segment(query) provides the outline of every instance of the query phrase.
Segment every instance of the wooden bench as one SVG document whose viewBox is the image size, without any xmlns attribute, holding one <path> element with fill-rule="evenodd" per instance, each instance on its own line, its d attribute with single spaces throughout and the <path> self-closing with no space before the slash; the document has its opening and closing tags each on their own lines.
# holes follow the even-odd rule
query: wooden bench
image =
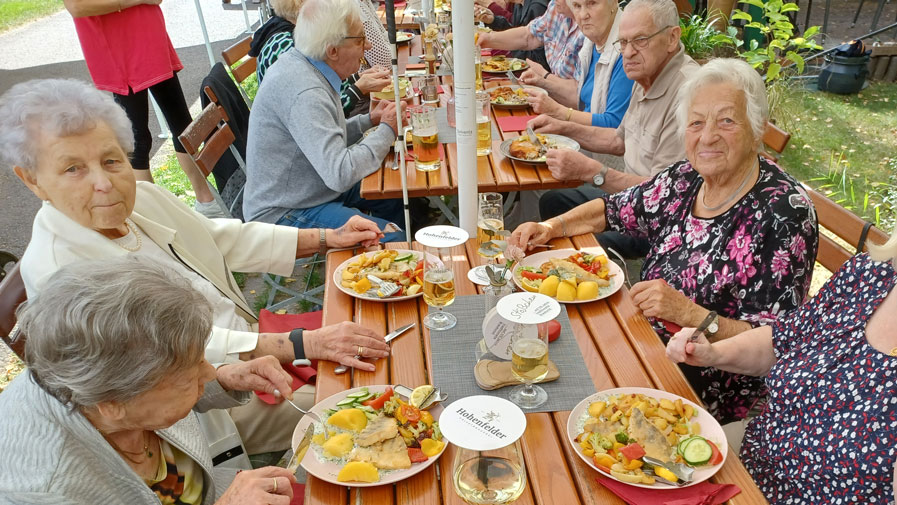
<svg viewBox="0 0 897 505">
<path fill-rule="evenodd" d="M 867 251 L 867 244 L 869 240 L 881 244 L 887 241 L 888 236 L 885 232 L 847 210 L 817 191 L 805 186 L 806 190 L 810 196 L 816 209 L 819 225 L 823 227 L 854 248 L 855 252 L 849 249 L 823 233 L 819 234 L 819 248 L 816 259 L 821 264 L 830 271 L 835 272 L 856 253 Z"/>
<path fill-rule="evenodd" d="M 761 155 L 774 162 L 778 160 L 778 156 L 782 153 L 790 140 L 791 134 L 779 128 L 772 123 L 768 122 L 762 140 L 764 145 L 770 149 L 776 154 L 769 153 L 769 151 L 761 152 Z"/>
</svg>

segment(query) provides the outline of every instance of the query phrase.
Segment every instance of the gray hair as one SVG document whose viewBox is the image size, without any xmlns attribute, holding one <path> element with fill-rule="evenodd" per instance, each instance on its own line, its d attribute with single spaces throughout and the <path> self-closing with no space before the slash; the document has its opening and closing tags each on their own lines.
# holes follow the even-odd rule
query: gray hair
<svg viewBox="0 0 897 505">
<path fill-rule="evenodd" d="M 85 82 L 73 79 L 39 79 L 16 84 L 0 97 L 0 166 L 10 169 L 19 166 L 30 172 L 34 170 L 39 147 L 36 143 L 41 132 L 61 137 L 84 133 L 103 122 L 113 130 L 119 144 L 126 153 L 133 152 L 134 138 L 131 123 L 124 111 L 109 94 L 100 91 Z"/>
<path fill-rule="evenodd" d="M 890 237 L 884 244 L 880 245 L 869 243 L 868 247 L 870 255 L 875 261 L 891 261 L 893 266 L 897 269 L 897 224 Z"/>
<path fill-rule="evenodd" d="M 275 13 L 279 16 L 295 24 L 297 20 L 299 12 L 305 0 L 271 0 L 270 3 Z"/>
<path fill-rule="evenodd" d="M 329 48 L 340 45 L 349 33 L 349 27 L 353 24 L 362 24 L 361 11 L 357 0 L 306 0 L 299 12 L 294 33 L 294 43 L 296 48 L 307 57 L 319 60 L 323 60 Z"/>
<path fill-rule="evenodd" d="M 204 355 L 205 344 L 212 327 L 211 305 L 183 276 L 156 264 L 131 257 L 74 263 L 61 268 L 48 280 L 37 297 L 29 300 L 17 313 L 21 329 L 27 337 L 25 352 L 26 361 L 35 382 L 65 405 L 81 410 L 91 409 L 101 402 L 126 402 L 152 389 L 172 373 L 198 364 Z"/>
<path fill-rule="evenodd" d="M 769 111 L 766 89 L 763 80 L 757 71 L 744 61 L 740 59 L 730 58 L 720 58 L 712 60 L 695 71 L 679 90 L 677 115 L 679 123 L 680 131 L 684 132 L 686 127 L 688 114 L 693 100 L 699 89 L 708 84 L 716 84 L 727 83 L 744 92 L 746 101 L 746 114 L 754 136 L 754 140 L 759 143 L 764 135 Z"/>
<path fill-rule="evenodd" d="M 639 8 L 646 8 L 650 13 L 656 29 L 667 27 L 679 26 L 679 13 L 674 0 L 631 0 L 624 9 L 625 12 L 633 11 Z"/>
</svg>

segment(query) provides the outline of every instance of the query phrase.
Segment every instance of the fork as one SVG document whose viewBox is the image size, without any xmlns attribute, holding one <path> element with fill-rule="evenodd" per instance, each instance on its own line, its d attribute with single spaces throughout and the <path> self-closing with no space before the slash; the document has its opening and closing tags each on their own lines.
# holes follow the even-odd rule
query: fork
<svg viewBox="0 0 897 505">
<path fill-rule="evenodd" d="M 387 298 L 398 292 L 400 288 L 397 284 L 387 281 L 385 281 L 375 276 L 369 274 L 365 277 L 373 284 L 376 284 L 378 287 L 377 295 L 382 298 Z"/>
<path fill-rule="evenodd" d="M 329 434 L 323 422 L 320 417 L 316 414 L 310 411 L 306 411 L 284 396 L 280 392 L 278 389 L 274 389 L 274 395 L 280 397 L 281 397 L 285 400 L 296 409 L 302 413 L 310 417 L 314 421 L 320 424 L 323 430 L 325 439 L 326 441 L 329 437 Z"/>
</svg>

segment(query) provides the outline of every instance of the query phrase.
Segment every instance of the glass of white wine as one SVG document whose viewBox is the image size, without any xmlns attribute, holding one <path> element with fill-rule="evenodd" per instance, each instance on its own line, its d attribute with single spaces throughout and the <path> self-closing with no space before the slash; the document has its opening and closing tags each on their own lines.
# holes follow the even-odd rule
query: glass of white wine
<svg viewBox="0 0 897 505">
<path fill-rule="evenodd" d="M 424 317 L 423 322 L 427 328 L 438 331 L 452 328 L 457 324 L 457 319 L 453 314 L 445 312 L 443 308 L 454 303 L 455 293 L 454 278 L 451 261 L 451 255 L 449 247 L 428 247 L 423 270 L 423 297 L 426 304 L 437 309 L 435 312 L 431 312 Z"/>
<path fill-rule="evenodd" d="M 456 447 L 453 469 L 453 482 L 457 494 L 469 504 L 503 504 L 515 501 L 522 493 L 526 486 L 526 472 L 519 440 L 499 449 L 479 451 Z"/>
<path fill-rule="evenodd" d="M 548 343 L 548 336 L 547 323 L 541 323 L 537 325 L 538 331 L 535 335 L 523 335 L 512 343 L 511 349 L 512 353 L 511 371 L 515 378 L 523 383 L 510 391 L 509 399 L 523 409 L 533 409 L 545 403 L 548 398 L 547 392 L 541 387 L 534 384 L 543 380 L 549 372 Z"/>
</svg>

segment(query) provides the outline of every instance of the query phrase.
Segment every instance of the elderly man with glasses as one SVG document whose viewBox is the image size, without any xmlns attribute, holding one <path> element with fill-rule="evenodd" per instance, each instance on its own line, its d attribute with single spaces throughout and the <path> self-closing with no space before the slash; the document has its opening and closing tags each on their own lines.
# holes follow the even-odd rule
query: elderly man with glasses
<svg viewBox="0 0 897 505">
<path fill-rule="evenodd" d="M 632 0 L 624 9 L 615 46 L 622 54 L 624 71 L 628 77 L 636 82 L 628 108 L 619 127 L 615 128 L 594 127 L 541 115 L 529 123 L 536 131 L 566 135 L 577 140 L 585 150 L 624 157 L 624 170 L 615 170 L 584 154 L 566 150 L 551 150 L 546 158 L 548 166 L 555 177 L 564 180 L 580 180 L 587 183 L 577 189 L 551 191 L 541 197 L 539 204 L 541 217 L 544 221 L 561 214 L 580 204 L 641 183 L 676 161 L 683 159 L 685 155 L 676 120 L 677 93 L 689 74 L 700 67 L 685 52 L 681 43 L 677 9 L 673 0 Z M 610 232 L 598 237 L 604 246 L 611 247 L 628 257 L 642 257 L 647 250 L 647 241 Z"/>
<path fill-rule="evenodd" d="M 250 220 L 304 228 L 328 228 L 341 226 L 353 216 L 366 211 L 385 234 L 385 241 L 404 240 L 405 234 L 394 223 L 402 223 L 402 204 L 400 200 L 366 200 L 360 197 L 360 180 L 379 169 L 397 134 L 395 102 L 382 101 L 369 113 L 345 119 L 339 96 L 340 82 L 358 71 L 364 50 L 370 49 L 357 0 L 307 0 L 298 14 L 294 36 L 295 47 L 282 54 L 269 70 L 254 102 L 250 117 L 247 151 L 247 180 L 244 199 L 244 215 Z"/>
</svg>

